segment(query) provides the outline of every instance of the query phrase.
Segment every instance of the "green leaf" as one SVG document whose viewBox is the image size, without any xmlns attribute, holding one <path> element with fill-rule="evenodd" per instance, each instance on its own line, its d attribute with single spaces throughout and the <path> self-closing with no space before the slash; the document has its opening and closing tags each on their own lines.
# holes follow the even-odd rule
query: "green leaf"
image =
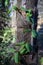
<svg viewBox="0 0 43 65">
<path fill-rule="evenodd" d="M 29 22 L 31 22 L 31 17 L 30 19 L 27 15 L 26 20 Z"/>
<path fill-rule="evenodd" d="M 17 6 L 13 6 L 14 11 L 15 10 L 18 10 Z"/>
<path fill-rule="evenodd" d="M 29 32 L 31 32 L 31 29 L 26 29 L 25 28 L 24 33 Z"/>
<path fill-rule="evenodd" d="M 28 43 L 26 43 L 26 48 L 29 53 L 30 51 L 30 47 Z"/>
<path fill-rule="evenodd" d="M 26 50 L 25 54 L 27 54 L 29 52 Z"/>
<path fill-rule="evenodd" d="M 27 12 L 26 16 L 31 17 L 32 17 L 32 14 L 28 13 Z"/>
<path fill-rule="evenodd" d="M 5 6 L 8 6 L 9 4 L 9 0 L 5 0 Z"/>
<path fill-rule="evenodd" d="M 3 39 L 3 36 L 0 36 L 1 39 Z"/>
<path fill-rule="evenodd" d="M 16 50 L 12 48 L 8 48 L 7 51 L 9 53 L 14 53 Z"/>
<path fill-rule="evenodd" d="M 4 37 L 8 34 L 6 33 L 8 32 L 4 33 Z"/>
<path fill-rule="evenodd" d="M 5 54 L 4 50 L 1 54 L 4 55 L 5 55 Z"/>
<path fill-rule="evenodd" d="M 20 52 L 20 54 L 25 54 L 26 50 L 24 47 Z"/>
<path fill-rule="evenodd" d="M 15 37 L 14 37 L 11 42 L 14 43 L 15 43 L 16 39 Z"/>
<path fill-rule="evenodd" d="M 32 9 L 27 10 L 29 11 L 30 14 L 32 11 Z"/>
<path fill-rule="evenodd" d="M 24 11 L 28 10 L 27 9 L 23 7 L 19 8 Z"/>
<path fill-rule="evenodd" d="M 10 14 L 12 10 L 8 10 L 7 13 Z"/>
<path fill-rule="evenodd" d="M 21 46 L 19 50 L 20 51 L 22 51 L 24 49 L 25 45 L 25 44 Z"/>
<path fill-rule="evenodd" d="M 43 57 L 41 57 L 40 60 L 39 60 L 41 65 L 43 65 Z"/>
<path fill-rule="evenodd" d="M 31 18 L 32 24 L 34 24 L 34 22 L 33 18 Z"/>
<path fill-rule="evenodd" d="M 23 42 L 19 42 L 21 43 L 16 44 L 16 46 L 20 46 L 25 44 L 24 40 Z"/>
<path fill-rule="evenodd" d="M 32 30 L 32 37 L 35 38 L 37 37 L 37 32 L 34 30 Z"/>
<path fill-rule="evenodd" d="M 15 63 L 19 63 L 19 52 L 16 52 L 15 55 L 14 60 L 15 58 Z"/>
</svg>

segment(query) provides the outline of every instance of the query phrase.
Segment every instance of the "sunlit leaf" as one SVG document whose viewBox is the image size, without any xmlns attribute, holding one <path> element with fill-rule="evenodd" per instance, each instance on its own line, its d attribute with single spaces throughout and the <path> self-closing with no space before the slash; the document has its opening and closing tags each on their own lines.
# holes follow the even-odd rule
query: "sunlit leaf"
<svg viewBox="0 0 43 65">
<path fill-rule="evenodd" d="M 28 13 L 27 12 L 26 16 L 31 17 L 32 17 L 32 14 Z"/>
<path fill-rule="evenodd" d="M 9 4 L 9 0 L 5 0 L 5 6 L 8 6 Z"/>
<path fill-rule="evenodd" d="M 11 42 L 14 43 L 15 43 L 16 39 L 15 37 L 14 37 Z"/>
<path fill-rule="evenodd" d="M 4 33 L 4 37 L 8 34 L 6 33 L 8 32 Z"/>
</svg>

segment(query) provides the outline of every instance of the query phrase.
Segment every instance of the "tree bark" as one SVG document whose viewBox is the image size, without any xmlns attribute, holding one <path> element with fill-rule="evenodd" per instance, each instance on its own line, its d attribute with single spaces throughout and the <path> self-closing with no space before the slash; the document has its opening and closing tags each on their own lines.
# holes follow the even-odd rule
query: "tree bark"
<svg viewBox="0 0 43 65">
<path fill-rule="evenodd" d="M 37 30 L 37 21 L 38 13 L 37 6 L 38 0 L 26 0 L 26 8 L 28 9 L 32 9 L 33 11 L 33 13 L 34 25 L 32 25 L 32 28 L 35 30 Z M 38 38 L 32 38 L 31 36 L 31 43 L 33 47 L 33 55 L 32 59 L 34 56 L 34 52 L 35 54 L 38 53 L 37 42 L 36 43 L 37 39 Z"/>
</svg>

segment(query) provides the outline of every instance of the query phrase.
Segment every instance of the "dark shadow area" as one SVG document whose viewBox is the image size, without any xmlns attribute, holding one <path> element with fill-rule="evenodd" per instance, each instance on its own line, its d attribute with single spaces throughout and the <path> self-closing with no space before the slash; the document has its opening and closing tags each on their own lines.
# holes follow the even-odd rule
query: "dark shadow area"
<svg viewBox="0 0 43 65">
<path fill-rule="evenodd" d="M 41 23 L 40 28 L 38 31 L 38 36 L 37 40 L 38 46 L 40 50 L 43 50 L 43 23 L 42 25 Z"/>
</svg>

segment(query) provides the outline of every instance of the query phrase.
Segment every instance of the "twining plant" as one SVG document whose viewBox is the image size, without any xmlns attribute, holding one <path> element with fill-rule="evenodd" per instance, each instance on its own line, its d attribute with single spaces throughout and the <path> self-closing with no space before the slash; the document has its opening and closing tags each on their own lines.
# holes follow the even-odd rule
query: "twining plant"
<svg viewBox="0 0 43 65">
<path fill-rule="evenodd" d="M 12 35 L 12 28 L 9 27 L 4 27 L 4 29 L 3 30 L 0 30 L 0 31 L 2 31 L 3 33 L 2 35 L 0 35 L 1 43 L 0 43 L 0 57 L 1 57 L 0 61 L 2 63 L 2 65 L 5 65 L 6 58 L 10 59 L 9 62 L 12 59 L 15 61 L 15 63 L 20 63 L 21 57 L 22 55 L 26 55 L 31 52 L 31 46 L 30 43 L 23 41 L 22 42 L 14 44 L 15 45 L 15 48 L 12 47 L 10 47 L 10 44 L 13 43 L 15 41 L 16 37 L 13 37 L 13 35 Z M 26 20 L 28 23 L 32 25 L 34 24 L 34 19 L 32 17 L 33 17 L 32 10 L 30 9 L 29 10 L 22 7 L 20 9 L 17 6 L 13 6 L 11 10 L 8 9 L 8 6 L 9 6 L 9 0 L 5 0 L 4 4 L 5 4 L 6 12 L 8 14 L 3 16 L 3 18 L 7 20 L 8 19 L 9 20 L 10 17 L 9 15 L 11 11 L 12 11 L 12 9 L 18 11 L 18 13 L 20 13 L 22 15 L 22 11 L 24 11 L 26 13 Z M 33 29 L 24 29 L 24 33 L 26 33 L 26 32 L 31 32 L 32 33 L 32 36 L 34 38 L 37 37 L 37 32 L 34 30 Z M 20 49 L 17 50 L 16 48 L 20 47 Z M 3 14 L 2 14 L 3 15 Z M 8 16 L 7 15 L 8 15 Z M 6 16 L 7 16 L 7 17 Z M 9 17 L 8 16 L 9 16 Z M 12 41 L 13 41 L 13 42 Z"/>
</svg>

